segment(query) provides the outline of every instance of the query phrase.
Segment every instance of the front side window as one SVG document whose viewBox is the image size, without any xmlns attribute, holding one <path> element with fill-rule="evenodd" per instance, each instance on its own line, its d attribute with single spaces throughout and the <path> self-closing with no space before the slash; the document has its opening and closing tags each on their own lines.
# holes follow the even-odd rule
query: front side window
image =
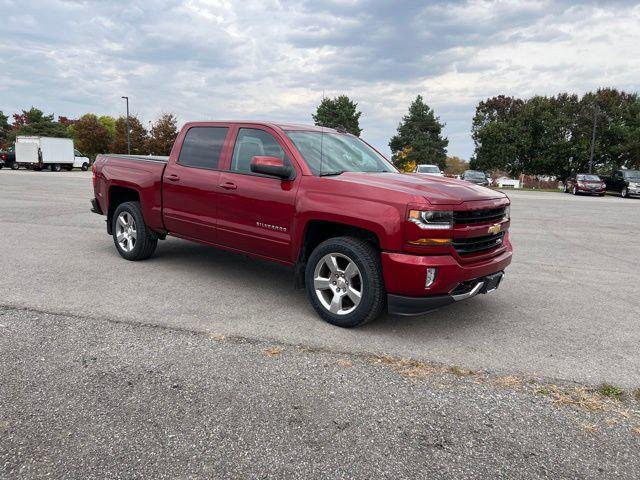
<svg viewBox="0 0 640 480">
<path fill-rule="evenodd" d="M 221 154 L 225 139 L 228 131 L 228 127 L 191 127 L 185 136 L 180 154 L 178 160 L 179 165 L 197 168 L 218 169 Z"/>
<path fill-rule="evenodd" d="M 288 131 L 287 135 L 292 141 L 314 174 L 318 175 L 323 173 L 340 172 L 397 172 L 383 157 L 361 140 L 353 135 L 333 132 L 303 131 Z"/>
<path fill-rule="evenodd" d="M 285 165 L 291 165 L 285 154 L 283 149 L 274 137 L 269 133 L 260 129 L 241 128 L 238 133 L 234 148 L 231 165 L 231 171 L 242 173 L 251 173 L 250 167 L 253 156 L 265 156 L 276 157 L 283 160 Z"/>
</svg>

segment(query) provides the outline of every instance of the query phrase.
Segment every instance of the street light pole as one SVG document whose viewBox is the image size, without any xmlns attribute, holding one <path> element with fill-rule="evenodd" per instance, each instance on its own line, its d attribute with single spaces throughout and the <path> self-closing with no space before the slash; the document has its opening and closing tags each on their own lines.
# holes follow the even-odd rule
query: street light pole
<svg viewBox="0 0 640 480">
<path fill-rule="evenodd" d="M 597 102 L 594 107 L 593 122 L 592 136 L 591 143 L 590 156 L 589 169 L 589 173 L 592 173 L 593 168 L 593 164 L 595 144 L 596 129 L 597 121 L 597 117 L 599 112 L 599 108 Z"/>
<path fill-rule="evenodd" d="M 127 151 L 129 155 L 131 154 L 130 137 L 129 115 L 129 97 L 127 96 L 122 96 L 121 98 L 126 100 L 126 122 L 127 144 Z"/>
</svg>

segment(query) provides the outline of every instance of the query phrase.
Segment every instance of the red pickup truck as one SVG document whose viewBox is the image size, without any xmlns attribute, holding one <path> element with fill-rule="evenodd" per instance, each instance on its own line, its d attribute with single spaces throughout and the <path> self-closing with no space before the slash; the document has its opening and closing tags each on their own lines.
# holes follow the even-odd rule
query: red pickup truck
<svg viewBox="0 0 640 480">
<path fill-rule="evenodd" d="M 106 216 L 107 230 L 122 258 L 138 261 L 152 256 L 158 241 L 170 235 L 292 266 L 297 285 L 305 287 L 311 304 L 324 320 L 342 327 L 355 327 L 376 318 L 386 305 L 391 314 L 418 315 L 497 288 L 513 255 L 509 239 L 510 201 L 504 194 L 460 180 L 399 173 L 390 162 L 364 141 L 343 131 L 313 126 L 258 122 L 195 122 L 184 125 L 168 157 L 141 157 L 118 155 L 99 155 L 93 166 L 94 195 L 91 211 Z"/>
</svg>

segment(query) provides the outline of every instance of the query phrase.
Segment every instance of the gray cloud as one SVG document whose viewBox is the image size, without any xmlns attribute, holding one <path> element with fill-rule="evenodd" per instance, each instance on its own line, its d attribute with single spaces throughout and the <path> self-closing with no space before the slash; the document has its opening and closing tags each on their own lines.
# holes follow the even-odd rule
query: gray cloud
<svg viewBox="0 0 640 480">
<path fill-rule="evenodd" d="M 383 151 L 412 98 L 421 93 L 447 125 L 451 153 L 468 158 L 471 154 L 470 123 L 476 103 L 483 98 L 502 93 L 524 96 L 569 91 L 580 92 L 607 84 L 637 91 L 640 68 L 640 8 L 636 2 L 481 0 L 443 2 L 351 0 L 308 1 L 248 0 L 235 2 L 223 0 L 29 1 L 0 0 L 4 20 L 0 38 L 0 109 L 11 112 L 34 105 L 59 115 L 78 116 L 88 111 L 117 115 L 122 113 L 121 95 L 130 95 L 133 110 L 148 120 L 165 111 L 175 111 L 181 120 L 254 117 L 307 122 L 324 89 L 326 95 L 348 94 L 357 100 L 363 112 L 364 135 Z"/>
</svg>

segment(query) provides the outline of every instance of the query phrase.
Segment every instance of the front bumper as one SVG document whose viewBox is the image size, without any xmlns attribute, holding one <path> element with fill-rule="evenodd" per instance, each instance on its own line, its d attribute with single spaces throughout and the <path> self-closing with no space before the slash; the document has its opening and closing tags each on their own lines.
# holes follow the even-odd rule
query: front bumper
<svg viewBox="0 0 640 480">
<path fill-rule="evenodd" d="M 462 284 L 450 294 L 444 295 L 437 295 L 426 297 L 413 297 L 390 294 L 387 295 L 388 312 L 392 315 L 410 316 L 421 315 L 456 302 L 468 299 L 480 294 L 490 293 L 496 290 L 504 277 L 504 272 L 498 272 L 493 274 L 465 282 Z"/>
</svg>

